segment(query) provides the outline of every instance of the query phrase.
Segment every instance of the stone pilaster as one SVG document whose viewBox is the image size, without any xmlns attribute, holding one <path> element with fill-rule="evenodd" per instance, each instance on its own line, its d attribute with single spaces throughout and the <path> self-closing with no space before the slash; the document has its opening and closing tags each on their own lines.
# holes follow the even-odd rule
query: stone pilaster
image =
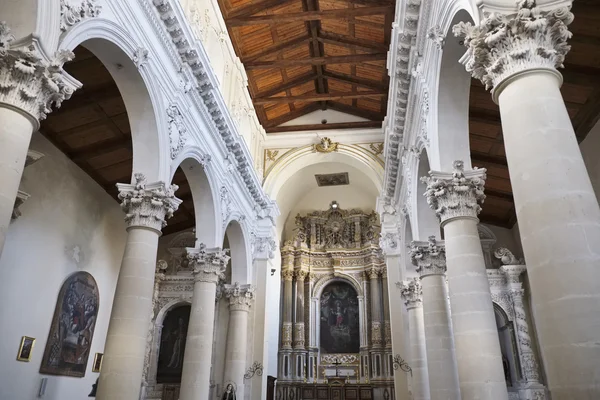
<svg viewBox="0 0 600 400">
<path fill-rule="evenodd" d="M 485 169 L 465 171 L 463 161 L 454 161 L 454 172 L 430 172 L 428 177 L 423 179 L 427 184 L 426 195 L 428 203 L 437 215 L 444 230 L 448 282 L 452 312 L 452 322 L 460 387 L 462 396 L 470 399 L 485 398 L 491 400 L 506 400 L 508 396 L 503 369 L 501 352 L 497 334 L 495 317 L 482 249 L 477 227 L 479 213 L 484 199 Z"/>
<path fill-rule="evenodd" d="M 597 383 L 600 372 L 600 348 L 589 343 L 600 343 L 600 331 L 597 327 L 600 316 L 600 253 L 594 250 L 600 246 L 600 210 L 567 108 L 560 92 L 562 77 L 558 72 L 569 49 L 567 41 L 570 37 L 568 26 L 573 19 L 569 2 L 540 3 L 529 0 L 518 2 L 518 12 L 510 15 L 489 14 L 476 26 L 461 24 L 455 28 L 455 34 L 464 37 L 468 50 L 466 67 L 474 76 L 493 86 L 493 98 L 499 105 L 504 142 L 523 250 L 526 260 L 537 333 L 551 396 L 554 400 L 600 398 L 600 388 Z"/>
<path fill-rule="evenodd" d="M 298 270 L 295 272 L 296 280 L 296 294 L 295 298 L 296 306 L 296 320 L 294 326 L 293 347 L 297 350 L 304 350 L 305 348 L 305 297 L 305 279 L 309 273 L 304 270 Z"/>
<path fill-rule="evenodd" d="M 228 249 L 207 249 L 204 244 L 200 244 L 195 248 L 187 248 L 187 257 L 192 268 L 192 273 L 194 277 L 194 289 L 187 335 L 182 375 L 181 383 L 180 400 L 189 400 L 208 397 L 210 389 L 210 381 L 211 365 L 205 362 L 212 359 L 213 338 L 215 314 L 215 301 L 218 282 L 223 279 L 226 266 L 229 260 Z"/>
<path fill-rule="evenodd" d="M 427 363 L 427 358 L 424 327 L 424 317 L 422 303 L 422 289 L 421 284 L 418 278 L 413 279 L 403 282 L 401 286 L 401 294 L 405 302 L 408 314 L 410 343 L 409 362 L 413 375 L 412 384 L 413 400 L 430 400 L 430 387 Z"/>
<path fill-rule="evenodd" d="M 116 288 L 106 342 L 102 370 L 100 374 L 97 398 L 104 400 L 122 399 L 127 400 L 139 399 L 140 385 L 143 374 L 147 332 L 152 312 L 153 287 L 159 236 L 166 221 L 178 207 L 182 201 L 174 197 L 175 185 L 169 186 L 161 182 L 147 184 L 143 174 L 135 174 L 136 184 L 118 184 L 119 197 L 122 201 L 121 205 L 126 215 L 128 235 Z"/>
<path fill-rule="evenodd" d="M 383 341 L 382 324 L 381 315 L 382 317 L 380 282 L 380 269 L 376 267 L 372 267 L 367 272 L 370 280 L 371 302 L 371 344 L 373 348 L 381 348 Z"/>
<path fill-rule="evenodd" d="M 422 294 L 423 320 L 426 348 L 430 395 L 431 400 L 461 400 L 455 352 L 453 341 L 453 335 L 447 300 L 446 277 L 445 278 L 446 266 L 445 250 L 443 242 L 437 242 L 434 236 L 430 236 L 428 242 L 412 242 L 410 246 L 410 254 L 411 260 L 420 276 Z"/>
<path fill-rule="evenodd" d="M 292 349 L 292 285 L 294 274 L 293 270 L 287 269 L 281 272 L 283 283 L 283 301 L 282 336 L 281 345 L 283 349 Z"/>
<path fill-rule="evenodd" d="M 236 391 L 236 398 L 244 399 L 244 375 L 246 371 L 246 354 L 249 310 L 253 304 L 255 295 L 255 288 L 250 285 L 242 285 L 236 283 L 232 285 L 225 285 L 224 291 L 225 295 L 229 301 L 229 309 L 230 311 L 226 345 L 225 373 L 223 385 L 222 387 L 226 387 L 229 383 L 233 384 Z"/>
<path fill-rule="evenodd" d="M 1 255 L 16 201 L 23 200 L 24 196 L 17 196 L 31 138 L 32 132 L 40 128 L 39 120 L 44 119 L 53 106 L 60 107 L 61 103 L 69 98 L 75 89 L 79 87 L 77 82 L 67 79 L 62 67 L 64 63 L 74 57 L 71 52 L 65 51 L 57 53 L 51 57 L 46 56 L 36 39 L 27 45 L 22 42 L 17 43 L 9 28 L 5 22 L 0 22 L 0 183 L 0 251 Z"/>
</svg>

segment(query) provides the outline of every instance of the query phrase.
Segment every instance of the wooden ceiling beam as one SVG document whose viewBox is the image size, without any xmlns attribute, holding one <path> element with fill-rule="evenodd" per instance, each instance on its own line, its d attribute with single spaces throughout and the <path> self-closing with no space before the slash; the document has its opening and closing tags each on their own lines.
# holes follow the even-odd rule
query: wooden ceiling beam
<svg viewBox="0 0 600 400">
<path fill-rule="evenodd" d="M 298 59 L 292 59 L 268 61 L 255 61 L 250 63 L 246 63 L 246 69 L 250 70 L 255 69 L 267 69 L 280 68 L 295 67 L 301 65 L 313 65 L 336 64 L 348 64 L 364 62 L 386 60 L 387 56 L 385 53 L 374 53 L 372 54 L 363 54 L 340 56 L 335 56 L 317 57 Z"/>
<path fill-rule="evenodd" d="M 332 93 L 325 93 L 307 94 L 295 96 L 257 98 L 253 99 L 254 105 L 273 104 L 282 104 L 296 102 L 310 102 L 321 101 L 336 100 L 357 99 L 365 97 L 382 97 L 387 95 L 387 92 L 377 91 L 371 91 L 367 92 Z"/>
<path fill-rule="evenodd" d="M 121 149 L 132 149 L 132 141 L 131 137 L 122 137 L 115 139 L 111 139 L 100 142 L 97 142 L 88 146 L 71 151 L 65 154 L 75 162 L 86 160 Z"/>
<path fill-rule="evenodd" d="M 277 6 L 283 5 L 291 2 L 296 0 L 262 0 L 264 1 L 255 2 L 251 4 L 239 8 L 235 8 L 228 12 L 225 19 L 238 18 L 251 16 L 259 12 L 263 12 L 267 9 Z"/>
<path fill-rule="evenodd" d="M 326 10 L 316 10 L 301 12 L 281 14 L 274 14 L 249 17 L 231 18 L 227 18 L 226 22 L 229 27 L 233 27 L 262 24 L 274 24 L 288 22 L 313 21 L 325 19 L 344 19 L 350 17 L 379 15 L 383 15 L 395 11 L 392 5 L 381 6 L 353 8 Z M 367 21 L 359 21 L 362 22 L 369 22 Z"/>
<path fill-rule="evenodd" d="M 279 84 L 256 94 L 253 98 L 260 98 L 269 97 L 279 93 L 284 92 L 294 87 L 313 81 L 317 78 L 317 74 L 311 72 L 311 73 L 300 76 L 282 84 Z"/>
<path fill-rule="evenodd" d="M 506 158 L 498 156 L 493 156 L 485 154 L 479 153 L 471 152 L 471 156 L 472 164 L 477 164 L 477 161 L 481 161 L 486 163 L 495 164 L 502 167 L 508 167 L 508 166 Z"/>
<path fill-rule="evenodd" d="M 343 3 L 347 3 L 365 5 L 393 5 L 395 1 L 391 0 L 341 0 L 343 1 L 333 0 Z"/>
<path fill-rule="evenodd" d="M 320 42 L 338 46 L 342 46 L 359 50 L 369 51 L 386 52 L 390 49 L 388 44 L 367 40 L 359 40 L 343 35 L 330 32 L 321 31 L 319 37 Z"/>
<path fill-rule="evenodd" d="M 382 91 L 388 91 L 388 86 L 380 83 L 380 82 L 367 79 L 364 79 L 340 73 L 329 71 L 325 71 L 324 75 L 327 79 L 331 79 L 336 80 L 340 82 L 351 84 L 375 90 Z"/>
<path fill-rule="evenodd" d="M 292 132 L 310 130 L 320 130 L 343 129 L 354 129 L 377 128 L 381 128 L 383 122 L 379 121 L 362 121 L 360 122 L 329 123 L 327 124 L 312 124 L 300 125 L 282 126 L 274 127 L 266 129 L 266 133 L 275 133 Z"/>
<path fill-rule="evenodd" d="M 303 44 L 311 42 L 311 37 L 300 37 L 281 43 L 274 46 L 269 47 L 255 54 L 246 56 L 241 59 L 242 63 L 250 62 L 255 61 L 259 59 L 279 52 L 283 50 L 292 49 L 296 48 Z"/>
<path fill-rule="evenodd" d="M 313 103 L 301 108 L 295 110 L 295 111 L 284 114 L 280 116 L 267 121 L 267 122 L 262 125 L 266 129 L 280 125 L 284 123 L 292 120 L 315 111 L 319 110 L 320 107 L 318 103 Z"/>
<path fill-rule="evenodd" d="M 320 25 L 320 21 L 306 21 L 307 29 L 311 38 L 311 57 L 324 57 L 324 50 L 318 40 Z M 323 65 L 315 65 L 313 68 L 317 74 L 316 87 L 316 93 L 325 93 L 327 92 L 323 75 Z M 318 3 L 314 0 L 302 0 L 304 11 L 318 11 Z M 325 101 L 321 101 L 321 109 L 326 110 L 326 105 Z"/>
<path fill-rule="evenodd" d="M 383 121 L 385 115 L 378 112 L 350 106 L 346 104 L 332 101 L 328 101 L 328 107 L 333 110 L 367 119 L 374 121 Z"/>
</svg>

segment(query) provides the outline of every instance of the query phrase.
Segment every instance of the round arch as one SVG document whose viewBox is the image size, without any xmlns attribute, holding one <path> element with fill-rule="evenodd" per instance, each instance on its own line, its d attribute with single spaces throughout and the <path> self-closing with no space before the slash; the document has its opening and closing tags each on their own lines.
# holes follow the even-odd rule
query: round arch
<svg viewBox="0 0 600 400">
<path fill-rule="evenodd" d="M 165 108 L 163 102 L 164 97 L 150 68 L 150 62 L 139 69 L 134 62 L 134 55 L 141 48 L 124 28 L 111 21 L 99 17 L 82 21 L 68 31 L 59 44 L 59 50 L 71 50 L 80 45 L 91 51 L 105 66 L 114 80 L 124 101 L 130 123 L 133 149 L 133 172 L 145 174 L 148 182 L 167 181 L 169 174 L 169 138 L 160 132 L 168 132 L 166 114 L 160 111 Z"/>
<path fill-rule="evenodd" d="M 225 231 L 229 244 L 231 260 L 231 283 L 237 282 L 241 284 L 252 283 L 252 278 L 251 257 L 247 237 L 241 224 L 236 220 L 231 220 L 227 226 Z"/>
<path fill-rule="evenodd" d="M 215 199 L 218 199 L 218 185 L 215 178 L 211 174 L 206 162 L 206 157 L 202 151 L 195 146 L 187 148 L 173 161 L 170 174 L 169 181 L 171 181 L 178 167 L 182 169 L 190 186 L 194 206 L 195 220 L 195 226 L 203 229 L 196 229 L 196 235 L 197 243 L 203 243 L 209 248 L 219 247 L 222 245 L 223 229 L 221 221 L 220 203 Z"/>
<path fill-rule="evenodd" d="M 311 297 L 316 298 L 320 298 L 321 294 L 325 287 L 331 283 L 336 282 L 344 282 L 349 284 L 355 289 L 358 296 L 364 296 L 363 290 L 359 282 L 353 277 L 344 273 L 340 273 L 338 276 L 328 275 L 324 276 L 315 283 Z"/>
</svg>

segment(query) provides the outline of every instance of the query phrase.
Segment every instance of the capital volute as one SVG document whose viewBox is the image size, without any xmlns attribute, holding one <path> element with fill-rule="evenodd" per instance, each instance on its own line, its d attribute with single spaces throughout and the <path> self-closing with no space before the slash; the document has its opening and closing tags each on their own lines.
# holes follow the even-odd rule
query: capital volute
<svg viewBox="0 0 600 400">
<path fill-rule="evenodd" d="M 494 12 L 486 15 L 476 27 L 470 23 L 461 22 L 453 27 L 453 34 L 464 39 L 464 43 L 468 50 L 464 57 L 466 70 L 485 85 L 486 89 L 494 88 L 494 100 L 497 101 L 499 88 L 511 78 L 528 70 L 547 70 L 559 76 L 555 69 L 562 67 L 566 55 L 570 49 L 567 40 L 572 36 L 567 27 L 574 19 L 569 5 L 546 11 L 537 7 L 535 0 L 520 0 L 517 13 L 509 15 Z"/>
<path fill-rule="evenodd" d="M 247 284 L 241 285 L 237 282 L 232 285 L 224 285 L 224 291 L 225 295 L 229 300 L 230 310 L 235 311 L 248 311 L 252 305 L 254 301 L 255 295 L 255 288 L 251 285 Z"/>
<path fill-rule="evenodd" d="M 431 275 L 444 275 L 446 272 L 446 266 L 445 249 L 444 244 L 436 241 L 435 236 L 430 236 L 427 242 L 420 242 L 414 241 L 410 243 L 409 251 L 411 262 L 417 267 L 416 271 L 420 274 L 421 278 Z"/>
<path fill-rule="evenodd" d="M 52 110 L 52 106 L 60 107 L 63 101 L 69 99 L 80 84 L 68 78 L 63 69 L 64 63 L 74 58 L 74 54 L 70 51 L 60 51 L 49 58 L 45 55 L 40 45 L 35 39 L 28 45 L 20 45 L 15 43 L 15 39 L 5 21 L 0 23 L 0 103 L 8 104 L 23 112 L 30 118 L 36 131 L 39 127 L 39 120 L 43 120 Z"/>
<path fill-rule="evenodd" d="M 454 169 L 452 173 L 430 171 L 429 176 L 421 179 L 427 186 L 426 190 L 424 194 L 430 207 L 434 210 L 442 225 L 453 219 L 472 218 L 476 219 L 481 210 L 481 205 L 485 199 L 484 188 L 486 176 L 486 169 L 476 169 L 465 172 L 463 161 L 458 160 L 453 163 Z"/>
<path fill-rule="evenodd" d="M 134 176 L 135 183 L 129 184 L 123 184 L 117 183 L 117 187 L 119 192 L 118 196 L 121 201 L 121 207 L 126 214 L 125 218 L 128 228 L 135 227 L 143 227 L 155 230 L 160 232 L 162 228 L 166 226 L 166 220 L 169 219 L 178 208 L 182 201 L 174 196 L 174 192 L 178 189 L 178 185 L 167 185 L 163 182 L 147 183 L 144 175 L 137 172 Z"/>
<path fill-rule="evenodd" d="M 403 298 L 405 300 L 405 304 L 408 309 L 418 307 L 422 305 L 422 287 L 420 282 L 418 278 L 412 278 L 414 279 L 403 281 L 399 287 Z"/>
<path fill-rule="evenodd" d="M 292 281 L 294 276 L 294 271 L 291 269 L 285 269 L 281 271 L 281 273 L 282 279 L 285 281 Z"/>
<path fill-rule="evenodd" d="M 224 249 L 216 248 L 208 249 L 205 244 L 201 243 L 194 248 L 187 248 L 186 250 L 187 258 L 192 269 L 192 273 L 196 282 L 207 282 L 216 284 L 221 280 L 225 279 L 224 273 L 228 262 L 230 258 L 228 254 L 229 249 Z"/>
</svg>

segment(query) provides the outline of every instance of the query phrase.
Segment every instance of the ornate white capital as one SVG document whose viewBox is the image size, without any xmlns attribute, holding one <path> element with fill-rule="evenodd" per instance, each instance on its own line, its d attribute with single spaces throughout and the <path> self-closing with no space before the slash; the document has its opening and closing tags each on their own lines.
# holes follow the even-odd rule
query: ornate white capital
<svg viewBox="0 0 600 400">
<path fill-rule="evenodd" d="M 519 0 L 518 5 L 518 13 L 511 15 L 493 13 L 486 15 L 479 25 L 461 22 L 453 27 L 454 36 L 462 37 L 467 48 L 465 65 L 468 72 L 488 87 L 498 88 L 499 84 L 514 75 L 532 69 L 543 69 L 556 71 L 562 64 L 570 48 L 566 41 L 572 36 L 567 27 L 573 20 L 573 15 L 570 11 L 570 7 L 562 7 L 549 11 L 543 11 L 536 6 L 535 0 Z"/>
<path fill-rule="evenodd" d="M 430 236 L 427 243 L 413 241 L 410 245 L 410 255 L 412 263 L 417 267 L 416 271 L 420 274 L 421 278 L 431 275 L 444 275 L 446 271 L 445 245 L 437 243 L 435 236 Z"/>
<path fill-rule="evenodd" d="M 431 171 L 428 177 L 423 177 L 422 181 L 428 185 L 425 194 L 429 206 L 434 210 L 442 225 L 447 221 L 454 218 L 474 218 L 476 219 L 481 210 L 481 205 L 485 199 L 484 190 L 485 180 L 486 178 L 485 169 L 476 169 L 465 172 L 463 161 L 458 160 L 453 163 L 454 171 L 450 173 Z"/>
<path fill-rule="evenodd" d="M 517 289 L 521 288 L 521 284 L 520 277 L 521 274 L 526 271 L 526 265 L 503 265 L 499 270 L 506 276 L 508 284 L 512 288 L 517 288 Z"/>
<path fill-rule="evenodd" d="M 263 237 L 253 236 L 252 241 L 252 251 L 254 260 L 265 260 L 274 258 L 274 252 L 277 248 L 277 245 L 274 239 L 270 237 Z"/>
<path fill-rule="evenodd" d="M 498 259 L 502 262 L 503 265 L 520 265 L 524 264 L 524 261 L 522 260 L 517 259 L 514 255 L 509 249 L 501 247 L 502 248 L 497 248 L 494 252 L 494 257 Z"/>
<path fill-rule="evenodd" d="M 224 273 L 228 262 L 230 258 L 228 254 L 229 249 L 223 249 L 217 248 L 207 249 L 205 244 L 201 243 L 195 248 L 186 248 L 187 257 L 190 265 L 196 282 L 207 282 L 216 284 L 225 277 Z"/>
<path fill-rule="evenodd" d="M 178 188 L 177 184 L 168 186 L 163 182 L 147 183 L 144 175 L 140 173 L 134 174 L 135 184 L 123 184 L 117 183 L 121 205 L 126 214 L 125 220 L 129 227 L 145 227 L 159 231 L 166 225 L 166 220 L 171 217 L 178 208 L 182 201 L 175 197 L 174 193 Z"/>
<path fill-rule="evenodd" d="M 237 282 L 232 285 L 225 285 L 224 290 L 225 296 L 229 299 L 230 311 L 244 311 L 248 312 L 254 300 L 255 294 L 255 288 L 251 285 L 247 284 L 241 285 Z"/>
<path fill-rule="evenodd" d="M 73 59 L 74 55 L 71 51 L 59 51 L 49 60 L 43 53 L 36 40 L 28 45 L 19 45 L 12 47 L 15 38 L 5 22 L 0 21 L 0 104 L 4 103 L 21 110 L 32 118 L 35 130 L 39 129 L 39 120 L 43 120 L 51 110 L 52 106 L 60 107 L 63 101 L 69 99 L 78 86 L 71 80 L 67 79 L 62 67 L 65 62 Z"/>
<path fill-rule="evenodd" d="M 422 306 L 422 287 L 419 278 L 412 278 L 414 279 L 404 281 L 402 282 L 401 291 L 402 296 L 408 309 Z"/>
</svg>

